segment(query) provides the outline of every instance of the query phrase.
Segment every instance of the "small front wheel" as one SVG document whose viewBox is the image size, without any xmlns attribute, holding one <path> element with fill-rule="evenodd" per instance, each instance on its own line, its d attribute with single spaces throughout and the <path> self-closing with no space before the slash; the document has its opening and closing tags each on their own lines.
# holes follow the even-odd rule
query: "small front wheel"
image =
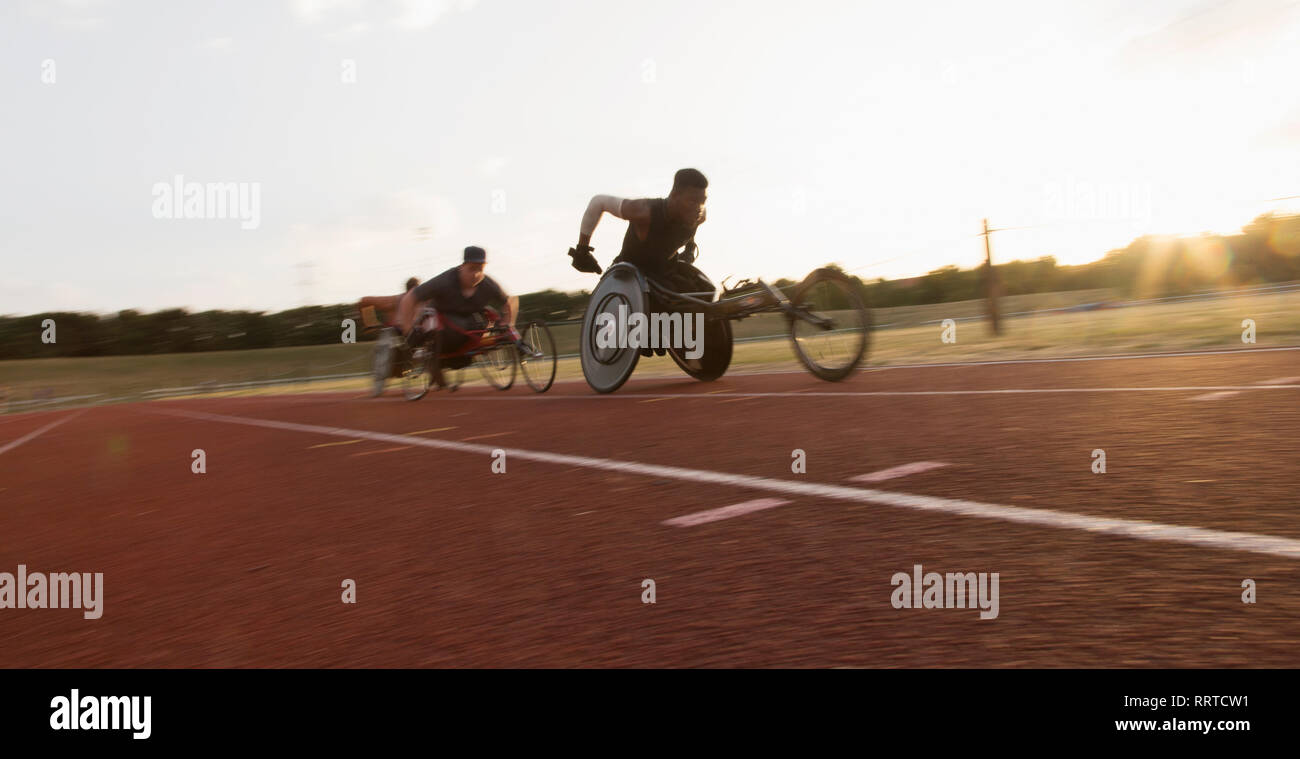
<svg viewBox="0 0 1300 759">
<path fill-rule="evenodd" d="M 823 380 L 838 381 L 847 378 L 861 362 L 867 353 L 871 323 L 870 313 L 863 303 L 854 283 L 847 275 L 833 269 L 817 269 L 797 287 L 789 305 L 790 336 L 795 354 L 810 372 Z"/>
<path fill-rule="evenodd" d="M 544 322 L 534 321 L 525 326 L 521 333 L 521 338 L 518 347 L 519 364 L 526 381 L 531 389 L 538 393 L 545 393 L 552 385 L 556 375 L 558 356 L 555 342 L 550 330 Z"/>
</svg>

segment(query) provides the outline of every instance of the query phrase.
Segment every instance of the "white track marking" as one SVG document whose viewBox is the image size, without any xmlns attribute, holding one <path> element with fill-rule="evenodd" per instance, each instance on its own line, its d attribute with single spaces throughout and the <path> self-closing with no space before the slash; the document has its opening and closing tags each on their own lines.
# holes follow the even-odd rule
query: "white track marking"
<svg viewBox="0 0 1300 759">
<path fill-rule="evenodd" d="M 1220 355 L 1245 355 L 1268 352 L 1300 350 L 1300 346 L 1283 346 L 1283 347 L 1209 351 L 1201 351 L 1143 354 L 1122 354 L 1049 358 L 1017 359 L 962 362 L 889 365 L 863 368 L 867 371 L 919 368 L 999 365 L 1043 363 L 1060 363 L 1069 362 L 1189 357 Z"/>
<path fill-rule="evenodd" d="M 74 412 L 67 416 L 62 417 L 20 438 L 0 447 L 0 454 L 5 453 L 39 436 L 52 429 L 85 413 L 85 408 Z"/>
<path fill-rule="evenodd" d="M 1283 351 L 1300 351 L 1300 346 L 1282 346 L 1270 348 L 1142 354 L 1131 354 L 958 362 L 863 366 L 854 373 L 867 373 L 890 370 L 1073 362 L 1231 355 L 1247 355 Z M 317 390 L 306 393 L 292 393 L 215 397 L 197 396 L 178 400 L 263 401 L 278 401 L 282 403 L 326 402 L 336 399 L 329 396 L 343 396 L 359 402 L 373 402 L 371 398 L 359 390 Z M 727 373 L 727 378 L 740 377 L 806 374 L 802 369 L 748 371 L 740 369 Z M 660 377 L 644 377 L 632 379 L 627 387 L 673 379 L 673 374 Z M 30 414 L 53 413 L 49 411 L 31 410 L 3 415 L 6 421 L 13 417 Z M 557 385 L 583 383 L 583 379 L 556 380 Z M 72 410 L 97 406 L 102 403 L 95 403 L 69 407 L 61 410 Z M 150 402 L 174 401 L 179 399 L 160 397 L 144 399 Z M 587 396 L 541 396 L 545 398 L 591 397 Z M 635 397 L 678 397 L 645 394 Z M 1300 387 L 1300 378 L 1285 378 L 1292 380 Z M 514 396 L 498 400 L 523 400 Z M 601 397 L 634 397 L 625 394 Z M 130 399 L 123 397 L 110 399 L 116 401 Z M 485 398 L 470 398 L 470 400 L 488 400 Z"/>
<path fill-rule="evenodd" d="M 85 394 L 87 395 L 69 396 L 56 398 L 23 400 L 17 401 L 8 401 L 10 406 L 40 405 L 57 404 L 70 401 L 102 397 L 102 394 Z"/>
<path fill-rule="evenodd" d="M 791 503 L 787 499 L 762 498 L 718 508 L 697 512 L 663 521 L 662 524 L 669 526 L 686 527 L 717 521 L 779 506 Z"/>
<path fill-rule="evenodd" d="M 1300 346 L 1283 346 L 1271 348 L 1235 349 L 1212 351 L 1198 351 L 1140 354 L 1120 354 L 1047 358 L 1013 359 L 978 361 L 904 364 L 871 366 L 860 367 L 856 372 L 871 372 L 902 369 L 918 369 L 956 367 L 1008 365 L 1089 361 L 1098 361 L 1171 358 L 1247 354 L 1300 350 Z M 746 371 L 742 369 L 735 372 L 728 372 L 726 377 L 796 374 L 806 373 L 802 369 Z"/>
<path fill-rule="evenodd" d="M 1078 393 L 1143 392 L 1189 392 L 1291 390 L 1300 389 L 1300 384 L 1288 385 L 1167 386 L 1157 387 L 1030 388 L 973 390 L 898 391 L 808 391 L 804 390 L 760 392 L 674 393 L 621 393 L 578 395 L 512 395 L 500 394 L 476 396 L 462 395 L 454 400 L 480 402 L 513 401 L 577 400 L 608 401 L 623 399 L 667 398 L 697 398 L 706 399 L 787 397 L 804 398 L 837 397 L 845 398 L 864 397 L 994 395 Z"/>
<path fill-rule="evenodd" d="M 1241 393 L 1238 391 L 1217 391 L 1195 396 L 1190 400 L 1216 400 L 1235 396 Z"/>
<path fill-rule="evenodd" d="M 897 466 L 850 478 L 852 481 L 863 482 L 877 482 L 948 466 L 948 464 L 941 462 L 935 462 L 921 461 Z"/>
<path fill-rule="evenodd" d="M 947 498 L 882 491 L 843 486 L 771 479 L 753 476 L 512 448 L 505 451 L 512 460 L 532 461 L 561 466 L 586 468 L 773 492 L 798 497 L 825 498 L 1020 523 L 1154 541 L 1176 543 L 1300 559 L 1300 540 L 1258 534 L 1223 531 L 1118 518 L 1098 517 L 1050 510 L 1007 506 Z M 491 457 L 493 446 L 361 430 L 179 410 L 142 409 L 152 413 L 274 429 L 350 438 L 359 438 L 475 454 Z"/>
</svg>

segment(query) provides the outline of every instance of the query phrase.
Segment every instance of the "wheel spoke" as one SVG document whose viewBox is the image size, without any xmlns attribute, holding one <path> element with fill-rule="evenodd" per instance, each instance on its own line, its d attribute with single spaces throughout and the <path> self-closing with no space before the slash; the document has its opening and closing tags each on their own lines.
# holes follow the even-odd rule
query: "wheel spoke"
<svg viewBox="0 0 1300 759">
<path fill-rule="evenodd" d="M 842 379 L 853 371 L 865 355 L 869 328 L 869 316 L 846 278 L 837 275 L 821 273 L 816 275 L 796 294 L 795 313 L 791 321 L 791 335 L 796 353 L 808 369 L 822 379 L 835 380 Z"/>
<path fill-rule="evenodd" d="M 537 392 L 544 392 L 549 389 L 554 380 L 556 370 L 557 356 L 554 341 L 548 328 L 542 323 L 532 322 L 523 330 L 520 342 L 520 367 L 530 388 Z M 532 352 L 533 356 L 525 356 L 524 351 Z"/>
</svg>

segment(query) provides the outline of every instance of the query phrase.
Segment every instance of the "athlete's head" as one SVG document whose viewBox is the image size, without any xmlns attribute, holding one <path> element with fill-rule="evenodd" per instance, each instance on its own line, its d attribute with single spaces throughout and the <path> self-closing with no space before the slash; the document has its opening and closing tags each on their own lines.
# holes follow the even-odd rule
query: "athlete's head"
<svg viewBox="0 0 1300 759">
<path fill-rule="evenodd" d="M 672 189 L 667 198 L 667 212 L 670 218 L 681 223 L 690 225 L 699 223 L 703 217 L 708 180 L 699 170 L 686 168 L 676 172 Z"/>
<path fill-rule="evenodd" d="M 476 246 L 469 246 L 464 249 L 463 263 L 459 266 L 459 278 L 461 287 L 469 289 L 476 286 L 483 281 L 486 258 L 486 252 L 483 248 Z"/>
<path fill-rule="evenodd" d="M 405 286 L 405 291 L 408 292 L 417 287 L 420 283 L 419 279 L 415 277 L 411 277 L 406 281 Z"/>
</svg>

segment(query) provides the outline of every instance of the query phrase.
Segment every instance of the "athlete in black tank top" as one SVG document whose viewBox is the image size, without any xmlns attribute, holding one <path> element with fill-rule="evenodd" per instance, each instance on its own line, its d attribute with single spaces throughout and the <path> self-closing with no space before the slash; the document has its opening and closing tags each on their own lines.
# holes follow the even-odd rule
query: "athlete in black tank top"
<svg viewBox="0 0 1300 759">
<path fill-rule="evenodd" d="M 569 251 L 574 268 L 580 271 L 600 273 L 601 269 L 592 254 L 590 238 L 602 214 L 606 212 L 629 222 L 621 252 L 615 262 L 631 262 L 649 276 L 669 274 L 677 261 L 690 262 L 694 260 L 696 228 L 706 220 L 705 208 L 707 180 L 702 173 L 694 169 L 683 169 L 675 173 L 673 187 L 667 198 L 641 199 L 624 199 L 607 195 L 593 197 L 583 218 L 578 245 Z"/>
<path fill-rule="evenodd" d="M 636 265 L 648 275 L 660 275 L 665 273 L 676 260 L 679 250 L 688 245 L 693 248 L 693 238 L 698 225 L 686 223 L 669 217 L 667 211 L 667 198 L 648 199 L 650 206 L 650 216 L 644 239 L 639 236 L 636 224 L 630 222 L 624 238 L 621 252 L 614 262 L 626 261 Z"/>
</svg>

